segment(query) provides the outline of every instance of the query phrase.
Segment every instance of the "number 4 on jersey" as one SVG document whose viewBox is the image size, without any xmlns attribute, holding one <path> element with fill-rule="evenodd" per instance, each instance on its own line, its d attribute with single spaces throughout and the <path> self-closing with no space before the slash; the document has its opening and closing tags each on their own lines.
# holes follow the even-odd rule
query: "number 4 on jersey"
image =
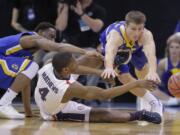
<svg viewBox="0 0 180 135">
<path fill-rule="evenodd" d="M 44 101 L 46 101 L 46 95 L 48 94 L 49 90 L 46 88 L 41 88 L 40 87 L 39 92 L 41 96 L 41 99 Z"/>
</svg>

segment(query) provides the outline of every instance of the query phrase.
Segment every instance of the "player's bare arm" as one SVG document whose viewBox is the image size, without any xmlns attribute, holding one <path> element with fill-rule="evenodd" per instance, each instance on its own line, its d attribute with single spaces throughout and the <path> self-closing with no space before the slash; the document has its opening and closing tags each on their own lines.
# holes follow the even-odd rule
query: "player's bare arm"
<svg viewBox="0 0 180 135">
<path fill-rule="evenodd" d="M 113 30 L 109 33 L 109 34 L 107 38 L 107 40 L 105 52 L 106 52 L 105 57 L 105 69 L 103 73 L 102 72 L 102 77 L 105 78 L 110 78 L 111 74 L 114 78 L 116 76 L 115 71 L 113 69 L 114 59 L 116 55 L 118 48 L 122 43 L 123 41 L 120 35 L 117 31 Z"/>
<path fill-rule="evenodd" d="M 125 85 L 111 88 L 105 90 L 101 88 L 93 86 L 84 86 L 77 82 L 75 82 L 69 87 L 64 96 L 62 102 L 64 103 L 70 100 L 74 97 L 75 97 L 88 100 L 97 99 L 102 100 L 114 98 L 114 97 L 119 96 L 123 94 L 136 87 L 138 87 L 152 89 L 156 87 L 156 85 L 153 81 L 143 80 L 140 80 L 126 84 Z"/>
<path fill-rule="evenodd" d="M 37 35 L 33 35 L 29 36 L 25 36 L 21 38 L 20 43 L 22 47 L 22 48 L 26 49 L 31 48 L 35 48 L 37 47 L 48 51 L 52 51 L 65 52 L 65 51 L 67 52 L 76 53 L 85 54 L 86 52 L 85 50 L 74 46 L 69 44 L 63 43 L 57 43 L 44 38 L 44 37 Z"/>
<path fill-rule="evenodd" d="M 142 41 L 144 51 L 148 61 L 149 67 L 149 72 L 146 77 L 148 79 L 160 82 L 160 79 L 157 73 L 157 61 L 155 51 L 155 44 L 152 33 L 148 30 L 146 28 L 143 34 L 143 43 Z"/>
<path fill-rule="evenodd" d="M 167 58 L 165 58 L 161 60 L 160 61 L 158 65 L 157 71 L 159 76 L 161 77 L 162 75 L 165 71 L 165 67 Z"/>
</svg>

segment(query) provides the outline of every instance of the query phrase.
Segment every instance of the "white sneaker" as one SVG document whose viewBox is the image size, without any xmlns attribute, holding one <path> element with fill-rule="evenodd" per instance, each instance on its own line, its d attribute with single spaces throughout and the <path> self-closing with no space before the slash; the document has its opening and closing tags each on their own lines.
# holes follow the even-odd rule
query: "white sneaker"
<svg viewBox="0 0 180 135">
<path fill-rule="evenodd" d="M 163 106 L 161 102 L 159 102 L 161 101 L 157 99 L 157 100 L 152 101 L 149 103 L 142 99 L 143 98 L 138 98 L 137 101 L 137 110 L 141 110 L 145 109 L 145 110 L 159 113 L 161 116 L 162 118 L 163 114 Z"/>
<path fill-rule="evenodd" d="M 144 110 L 148 111 L 151 111 L 151 107 L 149 103 L 144 100 L 142 99 L 144 98 L 137 97 L 137 110 L 140 110 L 138 111 L 146 109 Z"/>
<path fill-rule="evenodd" d="M 2 105 L 4 106 L 0 106 L 0 118 L 15 119 L 24 119 L 25 117 L 25 115 L 23 114 L 21 114 L 10 105 Z"/>
<path fill-rule="evenodd" d="M 156 99 L 158 100 L 151 101 L 149 104 L 151 105 L 151 110 L 152 112 L 156 112 L 160 114 L 162 118 L 163 114 L 163 106 L 160 100 Z"/>
</svg>

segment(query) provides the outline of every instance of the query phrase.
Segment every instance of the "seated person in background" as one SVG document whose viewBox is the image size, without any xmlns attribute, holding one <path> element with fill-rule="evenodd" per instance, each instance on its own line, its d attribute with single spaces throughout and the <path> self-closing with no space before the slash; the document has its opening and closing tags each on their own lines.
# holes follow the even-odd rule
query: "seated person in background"
<svg viewBox="0 0 180 135">
<path fill-rule="evenodd" d="M 125 122 L 137 120 L 143 120 L 157 124 L 161 123 L 161 116 L 156 112 L 150 112 L 145 110 L 134 112 L 128 113 L 120 112 L 119 110 L 96 108 L 92 108 L 70 100 L 75 97 L 89 100 L 96 99 L 103 100 L 113 98 L 117 96 L 121 95 L 127 92 L 133 88 L 139 87 L 140 88 L 154 89 L 157 85 L 152 81 L 144 80 L 140 80 L 132 82 L 122 86 L 107 89 L 107 90 L 102 89 L 95 86 L 84 86 L 74 80 L 71 76 L 72 73 L 76 73 L 81 74 L 81 71 L 77 72 L 78 66 L 77 62 L 70 53 L 57 53 L 53 58 L 52 62 L 44 66 L 38 73 L 38 82 L 35 91 L 35 100 L 40 110 L 41 117 L 45 120 L 71 121 L 102 122 Z"/>
<path fill-rule="evenodd" d="M 160 87 L 159 85 L 159 89 L 163 92 L 157 91 L 152 92 L 162 100 L 166 100 L 167 101 L 163 101 L 163 104 L 168 106 L 169 105 L 177 105 L 178 103 L 178 99 L 172 97 L 172 96 L 168 89 L 168 81 L 171 75 L 178 73 L 180 73 L 180 33 L 178 32 L 169 37 L 167 41 L 166 53 L 166 57 L 160 60 L 159 64 L 158 65 L 158 73 L 161 78 L 162 81 Z"/>
</svg>

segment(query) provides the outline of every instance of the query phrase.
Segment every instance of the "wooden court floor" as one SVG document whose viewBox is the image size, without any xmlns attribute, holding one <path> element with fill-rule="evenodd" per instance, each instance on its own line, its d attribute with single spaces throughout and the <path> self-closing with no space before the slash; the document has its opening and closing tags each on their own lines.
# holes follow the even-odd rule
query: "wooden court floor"
<svg viewBox="0 0 180 135">
<path fill-rule="evenodd" d="M 69 122 L 51 122 L 43 121 L 38 117 L 31 118 L 27 118 L 24 120 L 10 120 L 0 119 L 0 135 L 180 135 L 180 111 L 175 110 L 171 109 L 172 110 L 168 111 L 165 110 L 164 123 L 160 125 L 152 124 L 144 122 L 119 123 L 91 123 Z M 38 114 L 38 110 L 36 109 L 35 108 L 34 112 Z M 17 109 L 21 110 L 23 109 L 19 108 Z"/>
</svg>

